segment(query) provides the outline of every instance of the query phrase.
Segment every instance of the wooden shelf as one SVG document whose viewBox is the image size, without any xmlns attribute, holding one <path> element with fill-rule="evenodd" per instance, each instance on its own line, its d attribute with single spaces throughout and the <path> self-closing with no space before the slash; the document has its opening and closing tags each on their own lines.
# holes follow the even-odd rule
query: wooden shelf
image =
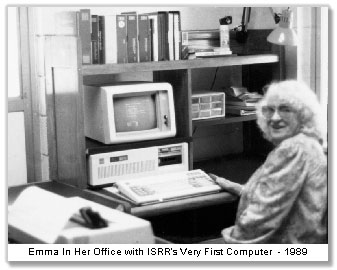
<svg viewBox="0 0 337 270">
<path fill-rule="evenodd" d="M 123 73 L 144 72 L 166 70 L 176 70 L 183 69 L 204 68 L 241 65 L 261 64 L 266 63 L 275 63 L 279 61 L 278 55 L 274 54 L 262 54 L 258 55 L 232 56 L 212 58 L 208 58 L 188 60 L 166 61 L 150 62 L 136 63 L 116 64 L 94 65 L 82 65 L 82 72 L 83 76 L 85 76 L 115 74 Z"/>
<path fill-rule="evenodd" d="M 192 125 L 193 123 L 193 127 L 199 127 L 215 125 L 227 124 L 239 122 L 249 121 L 256 120 L 256 115 L 249 115 L 245 116 L 226 116 L 222 118 L 207 119 L 197 120 L 193 120 Z"/>
</svg>

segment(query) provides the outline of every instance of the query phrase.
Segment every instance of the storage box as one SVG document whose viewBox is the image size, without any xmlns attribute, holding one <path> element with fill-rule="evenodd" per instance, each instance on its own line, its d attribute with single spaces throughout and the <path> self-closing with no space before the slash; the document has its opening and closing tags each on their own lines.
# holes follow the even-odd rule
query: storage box
<svg viewBox="0 0 337 270">
<path fill-rule="evenodd" d="M 209 91 L 201 91 L 192 95 L 192 120 L 212 118 L 219 117 L 225 117 L 225 93 L 221 92 Z"/>
</svg>

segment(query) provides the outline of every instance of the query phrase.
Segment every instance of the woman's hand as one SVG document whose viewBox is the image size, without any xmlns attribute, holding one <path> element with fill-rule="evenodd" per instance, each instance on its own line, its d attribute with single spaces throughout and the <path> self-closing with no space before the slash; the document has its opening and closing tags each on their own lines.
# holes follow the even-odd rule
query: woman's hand
<svg viewBox="0 0 337 270">
<path fill-rule="evenodd" d="M 243 188 L 243 185 L 236 183 L 221 177 L 219 177 L 215 175 L 210 173 L 211 174 L 208 174 L 221 188 L 229 192 L 238 196 L 240 196 L 242 192 Z"/>
</svg>

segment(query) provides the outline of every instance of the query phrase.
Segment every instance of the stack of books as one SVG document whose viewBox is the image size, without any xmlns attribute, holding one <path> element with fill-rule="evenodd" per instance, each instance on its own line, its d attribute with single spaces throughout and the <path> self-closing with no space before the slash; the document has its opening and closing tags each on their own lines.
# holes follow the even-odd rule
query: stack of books
<svg viewBox="0 0 337 270">
<path fill-rule="evenodd" d="M 81 9 L 77 14 L 77 28 L 78 34 L 81 40 L 82 52 L 82 64 L 98 64 L 121 63 L 129 63 L 155 61 L 176 60 L 181 60 L 181 34 L 180 11 L 161 11 L 143 14 L 138 14 L 135 12 L 126 12 L 121 14 L 100 16 L 91 14 L 90 9 Z"/>
<path fill-rule="evenodd" d="M 216 57 L 228 55 L 231 55 L 232 53 L 229 46 L 225 48 L 220 46 L 220 34 L 218 29 L 213 29 L 209 30 L 184 30 L 181 32 L 182 40 L 182 59 L 188 59 L 208 57 Z"/>
<path fill-rule="evenodd" d="M 224 91 L 226 95 L 226 114 L 236 115 L 241 116 L 248 115 L 252 115 L 256 114 L 256 104 L 261 100 L 262 96 L 256 92 L 248 92 L 247 88 L 243 87 L 237 87 L 231 86 L 233 87 L 225 88 Z"/>
</svg>

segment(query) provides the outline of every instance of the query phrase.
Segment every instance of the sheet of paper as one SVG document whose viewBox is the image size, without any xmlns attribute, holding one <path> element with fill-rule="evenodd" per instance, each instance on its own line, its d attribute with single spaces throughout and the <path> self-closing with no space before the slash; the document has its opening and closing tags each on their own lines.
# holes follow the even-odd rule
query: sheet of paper
<svg viewBox="0 0 337 270">
<path fill-rule="evenodd" d="M 79 201 L 66 198 L 56 194 L 34 186 L 25 189 L 8 209 L 8 224 L 35 237 L 45 243 L 54 243 L 58 236 L 69 220 L 72 215 L 85 205 L 79 205 Z"/>
</svg>

